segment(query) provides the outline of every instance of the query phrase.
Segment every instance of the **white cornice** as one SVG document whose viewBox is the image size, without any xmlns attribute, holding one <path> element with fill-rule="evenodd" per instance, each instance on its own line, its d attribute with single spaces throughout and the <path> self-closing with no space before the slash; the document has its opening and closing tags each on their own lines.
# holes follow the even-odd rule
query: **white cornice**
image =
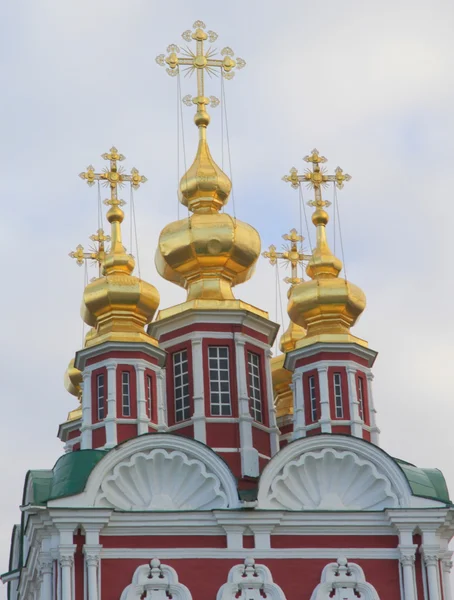
<svg viewBox="0 0 454 600">
<path fill-rule="evenodd" d="M 158 365 L 162 367 L 165 363 L 167 354 L 164 350 L 155 345 L 142 342 L 104 342 L 104 343 L 79 350 L 76 354 L 75 363 L 75 367 L 83 371 L 87 361 L 89 359 L 105 353 L 118 351 L 125 352 L 142 352 L 158 360 Z"/>
<path fill-rule="evenodd" d="M 335 343 L 317 342 L 315 344 L 301 348 L 297 348 L 291 352 L 287 353 L 284 364 L 284 368 L 294 372 L 296 361 L 302 358 L 308 358 L 322 352 L 334 353 L 345 352 L 353 353 L 359 357 L 368 361 L 368 366 L 372 367 L 378 354 L 379 353 L 375 351 L 355 343 Z"/>
</svg>

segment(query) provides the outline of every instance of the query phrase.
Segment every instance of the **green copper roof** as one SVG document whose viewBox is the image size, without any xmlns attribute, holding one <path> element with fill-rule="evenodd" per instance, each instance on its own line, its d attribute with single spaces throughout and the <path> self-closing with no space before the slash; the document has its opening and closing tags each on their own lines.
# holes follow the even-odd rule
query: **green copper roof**
<svg viewBox="0 0 454 600">
<path fill-rule="evenodd" d="M 394 459 L 402 469 L 410 485 L 413 495 L 433 499 L 450 504 L 449 494 L 444 476 L 441 471 L 437 469 L 419 468 L 407 462 L 398 459 Z"/>
<path fill-rule="evenodd" d="M 44 505 L 48 500 L 75 495 L 82 492 L 90 474 L 94 467 L 105 455 L 107 451 L 99 450 L 81 450 L 66 454 L 59 458 L 52 470 L 33 470 L 28 472 L 25 484 L 23 503 L 25 503 L 25 492 L 30 477 L 33 487 L 33 504 Z"/>
</svg>

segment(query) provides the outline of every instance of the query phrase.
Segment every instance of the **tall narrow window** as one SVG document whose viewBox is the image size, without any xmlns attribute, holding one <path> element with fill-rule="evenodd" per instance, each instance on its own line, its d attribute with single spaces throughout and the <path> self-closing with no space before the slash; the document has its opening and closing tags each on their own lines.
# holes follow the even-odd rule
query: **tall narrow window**
<svg viewBox="0 0 454 600">
<path fill-rule="evenodd" d="M 249 394 L 250 412 L 253 419 L 259 422 L 262 422 L 262 402 L 261 393 L 260 370 L 260 357 L 256 354 L 248 351 L 248 374 Z"/>
<path fill-rule="evenodd" d="M 336 418 L 343 418 L 343 414 L 342 391 L 342 386 L 341 373 L 334 373 L 334 390 L 335 410 Z"/>
<path fill-rule="evenodd" d="M 211 415 L 216 416 L 231 416 L 231 410 L 230 382 L 229 371 L 229 348 L 225 346 L 219 347 L 209 347 L 208 351 L 209 365 L 210 399 Z"/>
<path fill-rule="evenodd" d="M 175 421 L 179 422 L 190 418 L 190 406 L 189 383 L 188 360 L 187 350 L 181 350 L 183 351 L 177 352 L 173 355 L 174 387 L 175 409 Z"/>
<path fill-rule="evenodd" d="M 358 377 L 358 400 L 359 405 L 358 407 L 360 419 L 364 420 L 364 382 L 362 377 Z"/>
<path fill-rule="evenodd" d="M 130 386 L 130 373 L 127 371 L 123 371 L 122 374 L 122 414 L 125 418 L 131 416 L 131 409 Z"/>
<path fill-rule="evenodd" d="M 315 383 L 315 376 L 310 376 L 308 381 L 309 385 L 309 391 L 311 411 L 311 418 L 312 422 L 317 422 L 317 401 Z"/>
<path fill-rule="evenodd" d="M 103 373 L 97 375 L 96 383 L 97 395 L 97 414 L 98 420 L 103 420 L 105 417 L 105 377 Z"/>
<path fill-rule="evenodd" d="M 152 418 L 152 379 L 151 375 L 147 375 L 145 383 L 146 383 L 146 395 L 147 405 L 148 415 L 151 420 Z"/>
</svg>

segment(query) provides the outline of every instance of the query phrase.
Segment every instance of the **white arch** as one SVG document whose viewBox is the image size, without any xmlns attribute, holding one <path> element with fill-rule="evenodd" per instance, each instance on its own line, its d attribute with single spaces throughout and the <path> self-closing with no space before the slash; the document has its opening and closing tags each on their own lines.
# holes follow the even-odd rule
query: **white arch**
<svg viewBox="0 0 454 600">
<path fill-rule="evenodd" d="M 311 596 L 311 600 L 348 600 L 346 599 L 356 600 L 358 592 L 363 600 L 380 600 L 377 592 L 373 586 L 367 582 L 362 568 L 358 565 L 354 563 L 349 563 L 345 557 L 339 557 L 336 563 L 330 563 L 324 567 L 321 577 L 321 581 L 317 586 Z"/>
<path fill-rule="evenodd" d="M 193 600 L 188 588 L 179 582 L 177 572 L 171 567 L 167 565 L 161 564 L 157 558 L 151 560 L 149 565 L 142 565 L 135 570 L 131 584 L 127 586 L 121 595 L 120 600 L 138 600 L 142 598 L 149 600 L 168 600 L 169 596 L 176 600 Z"/>
<path fill-rule="evenodd" d="M 376 446 L 354 437 L 330 435 L 321 435 L 302 439 L 291 443 L 274 456 L 264 469 L 259 482 L 258 509 L 314 510 L 380 510 L 386 508 L 411 507 L 411 489 L 405 476 L 394 460 Z M 341 476 L 344 468 L 348 476 Z"/>
<path fill-rule="evenodd" d="M 53 506 L 90 507 L 94 506 L 119 508 L 125 510 L 199 510 L 217 508 L 236 508 L 240 505 L 235 478 L 226 464 L 216 453 L 206 446 L 189 438 L 170 434 L 157 433 L 134 438 L 109 451 L 94 468 L 87 481 L 84 492 L 75 496 L 51 502 Z"/>
<path fill-rule="evenodd" d="M 286 600 L 285 596 L 282 590 L 278 585 L 274 583 L 270 570 L 264 565 L 255 563 L 254 559 L 248 557 L 243 563 L 235 566 L 229 572 L 227 583 L 222 586 L 218 592 L 216 600 L 262 600 L 264 593 L 269 600 Z"/>
</svg>

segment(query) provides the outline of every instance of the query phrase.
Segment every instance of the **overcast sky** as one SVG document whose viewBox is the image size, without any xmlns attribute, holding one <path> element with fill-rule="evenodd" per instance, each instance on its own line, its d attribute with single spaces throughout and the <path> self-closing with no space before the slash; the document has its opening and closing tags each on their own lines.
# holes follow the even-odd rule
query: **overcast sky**
<svg viewBox="0 0 454 600">
<path fill-rule="evenodd" d="M 3 262 L 1 363 L 2 415 L 0 422 L 0 573 L 7 570 L 11 527 L 18 521 L 24 477 L 29 468 L 51 468 L 62 452 L 56 429 L 77 402 L 64 389 L 62 379 L 67 364 L 81 344 L 82 324 L 79 315 L 84 273 L 67 254 L 97 229 L 96 190 L 88 188 L 77 176 L 90 163 L 101 169 L 101 154 L 114 144 L 126 155 L 125 168 L 138 167 L 150 180 L 136 195 L 142 277 L 158 287 L 162 308 L 183 301 L 185 292 L 156 275 L 154 254 L 160 229 L 177 218 L 177 172 L 176 81 L 154 62 L 170 43 L 181 43 L 181 33 L 199 18 L 219 34 L 218 48 L 229 44 L 248 66 L 225 84 L 237 217 L 258 228 L 264 248 L 280 242 L 280 235 L 299 224 L 298 194 L 280 180 L 293 164 L 302 170 L 302 157 L 315 146 L 329 159 L 330 172 L 339 164 L 354 177 L 339 194 L 345 256 L 349 279 L 365 291 L 369 304 L 354 332 L 380 353 L 375 366 L 375 398 L 383 448 L 392 455 L 424 467 L 440 467 L 454 495 L 453 428 L 454 416 L 453 383 L 453 206 L 454 4 L 449 0 L 323 0 L 232 0 L 225 2 L 130 0 L 18 0 L 2 4 L 0 24 L 0 66 L 2 70 L 0 156 L 2 208 L 0 227 Z M 261 258 L 254 279 L 236 289 L 236 296 L 269 311 L 275 319 L 274 270 Z M 219 107 L 212 112 L 209 136 L 214 157 L 221 161 L 221 113 Z M 191 123 L 193 111 L 184 106 L 187 161 L 192 159 L 196 146 L 196 129 Z M 194 80 L 182 79 L 182 94 L 195 94 Z M 219 79 L 207 85 L 207 95 L 220 95 Z"/>
</svg>

